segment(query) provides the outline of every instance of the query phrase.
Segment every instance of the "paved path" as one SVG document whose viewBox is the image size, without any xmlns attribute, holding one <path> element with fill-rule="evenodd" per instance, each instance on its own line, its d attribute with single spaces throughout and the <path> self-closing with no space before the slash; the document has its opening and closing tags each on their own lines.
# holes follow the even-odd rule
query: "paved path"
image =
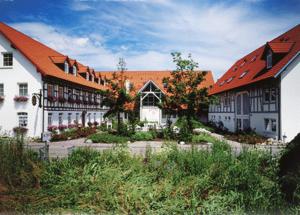
<svg viewBox="0 0 300 215">
<path fill-rule="evenodd" d="M 49 143 L 49 154 L 50 158 L 57 158 L 66 157 L 73 150 L 80 147 L 89 147 L 99 151 L 115 148 L 116 144 L 92 143 L 85 143 L 85 138 L 80 139 L 70 140 L 66 141 L 54 142 Z M 148 148 L 151 148 L 151 152 L 158 152 L 164 149 L 164 143 L 161 141 L 138 141 L 133 143 L 128 144 L 128 147 L 131 153 L 135 155 L 140 155 L 144 156 Z M 278 154 L 285 146 L 279 146 L 275 145 L 267 146 L 255 145 L 243 144 L 229 140 L 225 140 L 231 147 L 234 154 L 238 154 L 246 148 L 256 148 L 270 151 L 271 154 Z M 38 151 L 40 148 L 46 145 L 43 143 L 30 143 L 28 146 L 33 149 Z M 211 144 L 207 143 L 209 144 L 197 145 L 195 146 L 199 149 L 209 150 Z M 185 150 L 191 148 L 191 145 L 185 144 L 187 145 L 178 145 L 179 148 Z M 224 141 L 224 136 L 217 134 L 210 134 L 220 140 Z"/>
</svg>

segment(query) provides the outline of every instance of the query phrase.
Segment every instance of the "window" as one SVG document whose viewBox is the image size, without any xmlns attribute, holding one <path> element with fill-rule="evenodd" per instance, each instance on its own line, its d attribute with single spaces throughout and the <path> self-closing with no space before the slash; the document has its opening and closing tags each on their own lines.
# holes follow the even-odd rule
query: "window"
<svg viewBox="0 0 300 215">
<path fill-rule="evenodd" d="M 276 132 L 277 122 L 276 124 L 276 119 L 264 119 L 265 125 L 265 130 L 269 132 Z"/>
<path fill-rule="evenodd" d="M 245 71 L 241 74 L 239 78 L 243 78 L 248 72 L 248 71 L 249 70 Z"/>
<path fill-rule="evenodd" d="M 94 122 L 96 122 L 96 113 L 94 113 Z M 125 114 L 126 114 L 126 113 L 125 112 Z"/>
<path fill-rule="evenodd" d="M 270 88 L 272 89 L 266 88 L 268 89 L 264 89 L 264 96 L 263 94 L 264 99 L 264 103 L 271 103 L 276 101 L 276 89 L 274 88 Z"/>
<path fill-rule="evenodd" d="M 63 113 L 59 113 L 58 122 L 59 120 L 59 125 L 62 125 L 63 123 Z"/>
<path fill-rule="evenodd" d="M 27 127 L 28 122 L 28 118 L 27 113 L 23 112 L 19 112 L 21 113 L 18 113 L 19 125 L 19 127 Z"/>
<path fill-rule="evenodd" d="M 224 106 L 227 106 L 225 107 L 230 106 L 230 97 L 225 97 L 224 100 Z"/>
<path fill-rule="evenodd" d="M 233 77 L 232 77 L 228 79 L 227 82 L 228 83 L 229 83 L 235 78 Z"/>
<path fill-rule="evenodd" d="M 86 80 L 89 80 L 89 73 L 86 73 Z"/>
<path fill-rule="evenodd" d="M 72 113 L 68 113 L 68 124 L 69 126 L 72 122 Z"/>
<path fill-rule="evenodd" d="M 66 61 L 64 64 L 64 69 L 65 73 L 69 73 L 69 65 Z"/>
<path fill-rule="evenodd" d="M 264 101 L 265 103 L 269 103 L 270 101 L 270 90 L 269 89 L 265 89 L 264 92 Z"/>
<path fill-rule="evenodd" d="M 153 94 L 149 94 L 143 99 L 142 104 L 143 102 L 143 106 L 156 106 L 159 102 L 158 98 L 154 95 Z"/>
<path fill-rule="evenodd" d="M 271 102 L 275 102 L 276 100 L 276 89 L 275 88 L 271 88 L 270 91 L 270 100 Z"/>
<path fill-rule="evenodd" d="M 246 61 L 246 59 L 244 59 L 242 63 L 241 62 L 240 67 L 243 67 L 245 65 Z"/>
<path fill-rule="evenodd" d="M 0 84 L 0 96 L 4 96 L 4 84 Z"/>
<path fill-rule="evenodd" d="M 77 124 L 79 121 L 79 113 L 76 113 L 76 118 L 75 119 Z"/>
<path fill-rule="evenodd" d="M 270 49 L 269 52 L 268 52 L 266 60 L 268 61 L 266 61 L 267 65 L 267 69 L 273 68 L 272 67 L 272 52 Z"/>
<path fill-rule="evenodd" d="M 3 66 L 13 66 L 13 54 L 11 53 L 3 53 Z"/>
<path fill-rule="evenodd" d="M 254 62 L 256 60 L 257 56 L 255 55 L 251 60 L 251 62 Z"/>
<path fill-rule="evenodd" d="M 48 126 L 51 126 L 52 124 L 52 113 L 48 113 Z"/>
<path fill-rule="evenodd" d="M 224 85 L 225 81 L 223 81 L 218 85 L 220 86 Z"/>
<path fill-rule="evenodd" d="M 77 69 L 75 65 L 73 65 L 73 72 L 74 76 L 77 76 Z"/>
<path fill-rule="evenodd" d="M 58 97 L 60 98 L 64 98 L 64 91 L 63 87 L 58 87 Z"/>
<path fill-rule="evenodd" d="M 20 83 L 19 86 L 19 96 L 27 96 L 28 94 L 28 84 L 26 83 Z"/>
<path fill-rule="evenodd" d="M 89 112 L 88 117 L 88 122 L 91 122 L 91 114 Z"/>
</svg>

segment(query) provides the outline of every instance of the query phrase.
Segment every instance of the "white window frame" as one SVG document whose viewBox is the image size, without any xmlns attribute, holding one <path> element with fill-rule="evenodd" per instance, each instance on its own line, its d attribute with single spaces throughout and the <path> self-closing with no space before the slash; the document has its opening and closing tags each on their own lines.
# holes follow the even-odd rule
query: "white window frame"
<svg viewBox="0 0 300 215">
<path fill-rule="evenodd" d="M 68 62 L 65 62 L 64 65 L 64 69 L 65 73 L 67 73 L 68 75 L 69 71 L 69 66 Z"/>
<path fill-rule="evenodd" d="M 277 120 L 272 118 L 264 118 L 264 128 L 266 132 L 274 132 L 274 134 L 277 130 Z"/>
<path fill-rule="evenodd" d="M 77 69 L 75 65 L 73 65 L 73 72 L 74 76 L 77 76 Z"/>
<path fill-rule="evenodd" d="M 270 49 L 266 57 L 266 65 L 267 69 L 273 68 L 272 67 L 272 52 Z"/>
<path fill-rule="evenodd" d="M 28 96 L 28 83 L 18 83 L 19 91 L 19 96 Z M 21 88 L 21 87 L 23 85 L 27 87 Z"/>
<path fill-rule="evenodd" d="M 4 64 L 2 64 L 4 68 L 5 67 L 12 67 L 13 65 L 13 53 L 11 52 L 3 52 L 2 55 L 3 59 L 2 57 L 3 61 L 2 63 Z M 7 57 L 4 56 L 7 54 L 11 55 L 11 65 L 4 65 L 6 64 L 5 61 Z"/>
<path fill-rule="evenodd" d="M 28 113 L 24 112 L 18 112 L 18 119 L 19 127 L 24 127 L 25 129 L 28 125 Z"/>
<path fill-rule="evenodd" d="M 4 96 L 4 84 L 2 83 L 0 83 L 0 96 Z"/>
<path fill-rule="evenodd" d="M 52 122 L 53 122 L 52 118 L 53 114 L 52 113 L 48 113 L 48 126 L 52 126 Z"/>
<path fill-rule="evenodd" d="M 58 123 L 59 125 L 63 125 L 63 113 L 59 113 L 58 119 Z"/>
<path fill-rule="evenodd" d="M 72 113 L 68 113 L 68 125 L 72 124 Z"/>
</svg>

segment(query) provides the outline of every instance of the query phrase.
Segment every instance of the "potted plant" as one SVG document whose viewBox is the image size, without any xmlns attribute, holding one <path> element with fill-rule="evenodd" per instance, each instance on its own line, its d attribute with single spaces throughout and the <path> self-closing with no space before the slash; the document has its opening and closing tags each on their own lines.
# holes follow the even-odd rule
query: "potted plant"
<svg viewBox="0 0 300 215">
<path fill-rule="evenodd" d="M 28 97 L 26 96 L 15 96 L 14 99 L 14 101 L 19 102 L 24 102 L 28 101 Z"/>
</svg>

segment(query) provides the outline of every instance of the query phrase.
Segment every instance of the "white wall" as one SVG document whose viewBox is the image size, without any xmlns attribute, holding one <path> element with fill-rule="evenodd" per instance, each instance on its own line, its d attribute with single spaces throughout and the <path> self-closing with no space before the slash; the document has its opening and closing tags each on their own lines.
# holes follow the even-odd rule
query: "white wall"
<svg viewBox="0 0 300 215">
<path fill-rule="evenodd" d="M 147 120 L 149 122 L 157 122 L 159 125 L 161 122 L 161 118 L 162 112 L 160 108 L 158 107 L 153 106 L 153 107 L 144 106 L 140 108 L 140 120 L 142 121 Z"/>
<path fill-rule="evenodd" d="M 300 131 L 300 95 L 299 97 L 300 89 L 300 56 L 298 55 L 294 60 L 281 75 L 281 132 L 281 136 L 286 135 L 287 137 L 286 141 L 291 141 Z"/>
<path fill-rule="evenodd" d="M 18 112 L 28 112 L 28 136 L 40 136 L 42 128 L 42 109 L 38 108 L 38 106 L 34 107 L 31 103 L 31 97 L 33 93 L 38 93 L 42 87 L 41 74 L 37 72 L 35 66 L 29 61 L 17 50 L 12 48 L 7 40 L 0 33 L 0 83 L 4 84 L 4 92 L 5 98 L 4 102 L 0 103 L 0 127 L 2 127 L 2 131 L 11 131 L 14 127 L 18 126 Z M 28 83 L 28 91 L 29 101 L 22 103 L 14 101 L 14 97 L 19 94 L 18 83 Z M 13 52 L 13 65 L 11 68 L 3 67 L 3 57 L 2 52 Z"/>
<path fill-rule="evenodd" d="M 224 127 L 226 127 L 229 131 L 234 132 L 235 132 L 235 114 L 233 113 L 209 113 L 208 116 L 208 120 L 212 122 L 217 123 L 221 121 L 223 123 Z"/>
<path fill-rule="evenodd" d="M 259 134 L 263 136 L 268 137 L 275 139 L 278 139 L 278 131 L 279 127 L 278 118 L 278 114 L 276 113 L 251 113 L 250 116 L 250 123 L 251 129 L 253 129 Z M 276 132 L 268 131 L 265 130 L 265 119 L 275 119 L 276 121 Z"/>
</svg>

